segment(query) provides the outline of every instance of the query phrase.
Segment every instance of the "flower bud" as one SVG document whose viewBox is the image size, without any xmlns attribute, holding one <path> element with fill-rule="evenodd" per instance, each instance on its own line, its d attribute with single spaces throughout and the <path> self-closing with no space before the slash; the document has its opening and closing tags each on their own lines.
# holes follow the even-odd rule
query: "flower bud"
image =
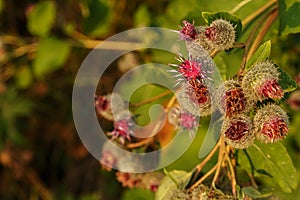
<svg viewBox="0 0 300 200">
<path fill-rule="evenodd" d="M 205 116 L 211 114 L 212 111 L 211 106 L 211 99 L 209 90 L 207 86 L 199 81 L 195 80 L 197 81 L 192 80 L 184 84 L 182 88 L 178 94 L 178 100 L 180 104 L 181 107 L 186 110 L 192 114 L 196 116 Z"/>
<path fill-rule="evenodd" d="M 202 62 L 192 58 L 187 60 L 181 56 L 178 56 L 180 57 L 176 59 L 181 63 L 179 64 L 170 64 L 170 66 L 177 67 L 177 69 L 175 70 L 168 70 L 172 72 L 178 73 L 178 75 L 173 76 L 177 78 L 177 84 L 191 80 L 197 80 L 201 81 L 205 78 L 207 77 L 207 73 L 211 73 L 207 70 L 203 68 L 205 67 L 202 65 L 206 63 L 203 62 L 202 64 Z"/>
<path fill-rule="evenodd" d="M 206 27 L 205 34 L 205 35 L 209 42 L 211 43 L 215 50 L 221 51 L 223 50 L 227 50 L 233 47 L 233 45 L 235 41 L 235 29 L 233 25 L 229 22 L 225 20 L 221 19 L 216 19 L 218 20 L 213 21 L 207 29 Z"/>
<path fill-rule="evenodd" d="M 216 98 L 217 102 L 216 102 L 219 108 L 219 110 L 227 116 L 230 117 L 241 113 L 247 111 L 248 107 L 247 99 L 246 98 L 244 94 L 243 90 L 237 81 L 231 80 L 227 80 L 218 88 Z"/>
<path fill-rule="evenodd" d="M 126 140 L 130 141 L 131 139 L 130 135 L 134 134 L 132 128 L 133 124 L 130 118 L 125 118 L 114 122 L 114 130 L 111 132 L 107 133 L 108 136 L 112 136 L 112 140 L 118 139 L 121 144 L 124 145 Z"/>
<path fill-rule="evenodd" d="M 233 147 L 236 148 L 240 149 L 247 148 L 253 144 L 254 140 L 254 134 L 252 128 L 253 127 L 251 119 L 248 116 L 244 115 L 237 115 L 239 116 L 229 117 L 225 118 L 225 119 L 222 126 L 221 132 L 222 136 L 227 143 L 228 144 Z"/>
<path fill-rule="evenodd" d="M 97 113 L 105 119 L 113 121 L 114 119 L 113 112 L 114 114 L 125 109 L 124 101 L 120 95 L 116 93 L 112 93 L 114 94 L 110 94 L 102 96 L 95 95 L 95 106 Z"/>
<path fill-rule="evenodd" d="M 254 118 L 254 125 L 256 134 L 256 138 L 262 142 L 267 143 L 272 143 L 281 140 L 287 136 L 289 130 L 288 127 L 288 117 L 286 113 L 280 106 L 273 104 L 269 104 L 258 110 Z"/>
<path fill-rule="evenodd" d="M 194 24 L 194 23 L 192 24 L 188 22 L 185 19 L 183 22 L 184 25 L 179 32 L 180 34 L 180 39 L 188 41 L 194 40 L 196 38 L 197 34 Z"/>
<path fill-rule="evenodd" d="M 205 34 L 206 28 L 203 26 L 196 26 L 197 36 L 194 40 L 186 42 L 186 47 L 191 56 L 198 56 L 202 54 L 210 54 L 214 51 L 214 47 L 212 43 L 207 38 Z"/>
<path fill-rule="evenodd" d="M 168 119 L 171 124 L 175 126 L 176 129 L 186 130 L 189 132 L 190 138 L 193 138 L 198 126 L 198 117 L 182 109 L 181 110 L 179 106 L 175 106 L 170 109 L 168 113 Z"/>
<path fill-rule="evenodd" d="M 268 61 L 264 61 L 266 62 L 260 62 L 255 65 L 247 72 L 243 78 L 242 83 L 242 87 L 244 91 L 245 94 L 250 101 L 254 102 L 258 101 L 262 101 L 269 98 L 277 100 L 282 98 L 284 94 L 282 89 L 279 84 L 279 73 L 275 65 Z"/>
</svg>

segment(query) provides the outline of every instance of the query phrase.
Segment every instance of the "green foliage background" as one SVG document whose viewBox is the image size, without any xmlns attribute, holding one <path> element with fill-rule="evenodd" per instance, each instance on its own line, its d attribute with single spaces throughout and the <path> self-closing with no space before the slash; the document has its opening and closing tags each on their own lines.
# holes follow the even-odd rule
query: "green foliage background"
<svg viewBox="0 0 300 200">
<path fill-rule="evenodd" d="M 25 0 L 21 1 L 13 0 L 0 0 L 0 141 L 0 199 L 83 199 L 87 200 L 100 199 L 153 199 L 153 194 L 142 190 L 125 190 L 116 182 L 113 174 L 102 171 L 97 160 L 91 157 L 78 138 L 72 119 L 71 104 L 71 97 L 73 82 L 77 71 L 85 57 L 101 40 L 125 30 L 136 27 L 153 26 L 176 29 L 183 19 L 194 21 L 198 26 L 205 23 L 201 15 L 202 11 L 213 12 L 224 11 L 228 12 L 242 1 L 238 0 L 225 1 L 221 0 L 171 0 L 144 1 L 132 0 L 77 0 Z M 273 42 L 270 57 L 292 77 L 300 75 L 300 19 L 300 2 L 292 0 L 278 0 L 279 10 L 279 15 L 264 40 Z M 291 121 L 291 131 L 284 144 L 297 170 L 297 180 L 300 181 L 300 112 L 291 110 L 286 104 Z M 191 148 L 177 161 L 167 169 L 191 170 L 199 161 L 198 152 L 210 119 L 202 119 L 199 133 Z M 231 77 L 237 72 L 241 62 L 243 52 L 240 48 L 227 52 L 221 53 L 214 59 L 224 77 Z M 106 94 L 112 90 L 112 86 L 122 74 L 115 62 L 106 72 L 99 87 L 99 94 Z M 137 52 L 138 58 L 144 62 L 155 62 L 168 64 L 174 62 L 174 55 L 166 54 L 159 51 Z M 270 1 L 264 0 L 251 0 L 234 14 L 243 20 Z M 237 41 L 244 42 L 257 21 L 257 19 L 243 27 L 243 32 Z M 300 195 L 299 185 L 296 190 L 290 194 L 280 193 L 283 199 L 297 199 Z M 111 129 L 111 124 L 106 122 L 100 122 L 104 128 Z M 157 94 L 156 89 L 149 96 Z M 142 100 L 136 98 L 131 101 Z"/>
</svg>

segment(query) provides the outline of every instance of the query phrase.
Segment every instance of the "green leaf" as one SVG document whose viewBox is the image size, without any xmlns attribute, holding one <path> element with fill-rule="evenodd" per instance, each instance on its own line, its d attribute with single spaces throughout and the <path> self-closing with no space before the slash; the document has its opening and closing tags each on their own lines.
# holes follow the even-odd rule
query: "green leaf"
<svg viewBox="0 0 300 200">
<path fill-rule="evenodd" d="M 270 176 L 263 174 L 259 173 L 255 173 L 255 177 L 259 179 L 269 187 L 274 189 L 279 188 L 284 192 L 291 193 L 297 186 L 296 170 L 290 157 L 284 146 L 279 142 L 271 144 L 263 144 L 259 143 L 255 144 L 247 149 L 247 151 L 252 162 L 256 169 L 265 170 Z M 248 160 L 245 153 L 239 152 L 239 164 L 251 174 L 251 168 Z"/>
<path fill-rule="evenodd" d="M 29 13 L 28 18 L 27 25 L 28 29 L 32 34 L 40 36 L 46 36 L 49 32 L 53 25 L 55 21 L 56 10 L 56 6 L 54 2 L 52 1 L 42 1 L 33 6 L 33 10 Z"/>
<path fill-rule="evenodd" d="M 56 38 L 52 37 L 48 38 L 46 38 L 42 40 L 39 44 L 39 45 L 36 57 L 33 63 L 33 71 L 35 75 L 39 78 L 40 78 L 46 74 L 58 69 L 62 67 L 68 56 L 70 51 L 70 47 L 68 43 Z"/>
<path fill-rule="evenodd" d="M 238 38 L 239 37 L 242 30 L 242 24 L 241 20 L 237 17 L 230 14 L 226 12 L 202 12 L 202 16 L 206 23 L 209 25 L 215 20 L 218 19 L 223 19 L 230 22 L 235 28 L 236 32 L 236 38 Z"/>
<path fill-rule="evenodd" d="M 107 2 L 103 0 L 89 0 L 88 3 L 87 8 L 89 12 L 87 17 L 84 19 L 83 24 L 83 28 L 85 33 L 92 35 L 97 35 L 106 33 L 106 32 L 110 30 L 108 29 L 107 24 L 109 24 L 110 16 L 110 8 Z"/>
<path fill-rule="evenodd" d="M 136 200 L 134 199 L 143 200 L 153 200 L 154 198 L 154 193 L 151 191 L 146 189 L 134 188 L 135 189 L 125 190 L 125 191 L 122 196 L 121 200 Z"/>
<path fill-rule="evenodd" d="M 151 20 L 151 16 L 149 10 L 146 5 L 143 5 L 139 7 L 135 13 L 134 18 L 134 23 L 135 27 L 143 27 L 150 26 Z"/>
<path fill-rule="evenodd" d="M 28 66 L 23 66 L 21 67 L 19 68 L 21 69 L 18 69 L 16 76 L 17 85 L 21 88 L 25 88 L 29 87 L 33 80 L 32 79 L 32 75 L 30 69 L 29 70 Z"/>
<path fill-rule="evenodd" d="M 279 85 L 280 85 L 284 92 L 289 92 L 293 91 L 297 88 L 297 84 L 289 75 L 289 74 L 284 71 L 280 68 L 278 68 L 279 73 L 280 71 L 279 80 Z"/>
<path fill-rule="evenodd" d="M 293 33 L 299 33 L 300 31 L 300 22 L 299 18 L 300 14 L 300 1 L 298 0 L 280 0 L 278 1 L 279 11 L 279 19 L 280 21 L 279 32 L 282 36 L 287 35 Z"/>
<path fill-rule="evenodd" d="M 177 188 L 180 189 L 184 189 L 190 181 L 192 174 L 193 173 L 189 172 L 178 170 L 175 170 L 168 172 L 167 176 L 165 176 L 162 180 L 160 185 L 156 193 L 155 198 L 157 200 L 163 200 L 166 195 L 171 191 Z M 176 180 L 177 184 L 178 182 L 178 188 L 177 186 L 172 179 Z M 171 175 L 171 179 L 170 177 Z"/>
<path fill-rule="evenodd" d="M 259 191 L 252 187 L 243 187 L 242 190 L 244 193 L 245 194 L 248 196 L 255 198 L 259 198 L 261 194 Z"/>
<path fill-rule="evenodd" d="M 210 123 L 211 123 L 208 130 L 207 131 L 199 152 L 199 158 L 204 158 L 213 148 L 217 143 L 218 139 L 219 140 L 221 129 L 223 122 L 222 114 L 219 112 L 217 112 L 212 115 Z"/>
<path fill-rule="evenodd" d="M 268 40 L 259 47 L 249 60 L 246 65 L 246 68 L 244 69 L 248 70 L 256 63 L 258 62 L 267 60 L 269 58 L 271 50 L 271 42 L 272 41 Z"/>
<path fill-rule="evenodd" d="M 2 0 L 0 0 L 0 13 L 2 13 L 4 6 L 4 1 Z"/>
<path fill-rule="evenodd" d="M 273 176 L 266 171 L 267 170 L 262 169 L 258 169 L 254 171 L 257 172 L 259 174 L 265 175 L 271 177 Z"/>
<path fill-rule="evenodd" d="M 216 56 L 214 57 L 214 61 L 219 70 L 219 74 L 220 73 L 223 80 L 226 80 L 227 74 L 227 67 L 226 63 L 223 58 L 221 53 L 225 53 L 223 52 L 220 53 Z"/>
<path fill-rule="evenodd" d="M 256 199 L 257 198 L 265 198 L 273 194 L 269 193 L 263 194 L 256 189 L 250 186 L 248 187 L 243 187 L 242 190 L 244 194 L 248 196 Z"/>
</svg>

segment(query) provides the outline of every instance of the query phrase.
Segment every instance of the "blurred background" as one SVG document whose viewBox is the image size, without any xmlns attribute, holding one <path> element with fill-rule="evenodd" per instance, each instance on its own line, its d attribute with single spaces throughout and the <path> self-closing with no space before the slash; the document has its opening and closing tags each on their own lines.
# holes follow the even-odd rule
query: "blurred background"
<svg viewBox="0 0 300 200">
<path fill-rule="evenodd" d="M 130 190 L 122 188 L 120 183 L 116 181 L 114 173 L 104 171 L 97 160 L 88 153 L 78 137 L 72 118 L 71 101 L 73 83 L 78 69 L 86 56 L 99 42 L 117 33 L 136 27 L 154 26 L 166 28 L 177 29 L 184 18 L 199 25 L 204 23 L 201 15 L 201 11 L 229 11 L 242 1 L 236 0 L 229 1 L 221 0 L 208 1 L 204 0 L 147 0 L 143 1 L 135 0 L 18 0 L 0 0 L 0 199 L 83 199 L 87 200 L 102 199 L 134 199 L 130 195 Z M 278 18 L 265 38 L 272 40 L 272 47 L 271 58 L 300 83 L 300 34 L 278 34 L 279 22 Z M 107 70 L 99 83 L 99 94 L 106 94 L 112 91 L 114 84 L 125 71 L 141 63 L 150 62 L 157 62 L 167 64 L 174 61 L 174 56 L 158 51 L 150 51 L 133 52 L 122 57 L 118 60 Z M 299 89 L 286 99 L 286 104 L 291 120 L 291 130 L 285 144 L 293 160 L 298 172 L 298 177 L 300 181 L 300 93 Z M 240 64 L 243 52 L 240 48 L 220 55 L 218 63 L 221 59 L 223 73 L 229 78 L 236 73 Z M 185 159 L 174 164 L 171 168 L 190 170 L 198 160 L 194 159 L 200 146 L 195 146 L 182 157 Z M 242 20 L 269 1 L 253 0 L 235 13 Z M 244 30 L 243 36 L 238 39 L 243 42 L 255 23 L 250 23 Z M 148 199 L 153 198 L 153 193 L 144 193 L 143 198 Z M 300 192 L 296 192 L 286 198 L 296 199 Z M 104 129 L 111 129 L 112 124 L 103 122 Z M 202 127 L 207 127 L 207 119 Z M 295 11 L 300 13 L 299 9 Z"/>
</svg>

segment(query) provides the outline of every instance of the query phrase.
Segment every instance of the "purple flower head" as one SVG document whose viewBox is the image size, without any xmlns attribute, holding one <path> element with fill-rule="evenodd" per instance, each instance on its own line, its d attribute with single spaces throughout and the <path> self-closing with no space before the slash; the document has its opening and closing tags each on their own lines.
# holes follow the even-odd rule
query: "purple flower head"
<svg viewBox="0 0 300 200">
<path fill-rule="evenodd" d="M 124 118 L 126 119 L 121 119 L 117 121 L 114 122 L 114 130 L 107 135 L 112 136 L 112 140 L 118 139 L 123 146 L 126 140 L 130 141 L 131 139 L 130 135 L 134 134 L 133 133 L 132 129 L 133 123 L 132 123 L 130 118 Z"/>
<path fill-rule="evenodd" d="M 116 166 L 118 161 L 116 155 L 113 154 L 113 152 L 107 150 L 107 151 L 102 152 L 101 159 L 100 157 L 100 162 L 103 168 L 107 170 L 107 171 L 111 171 L 112 168 Z"/>
<path fill-rule="evenodd" d="M 277 99 L 281 99 L 283 97 L 284 93 L 277 80 L 273 79 L 269 79 L 271 80 L 266 80 L 258 89 L 258 94 L 266 98 Z"/>
<path fill-rule="evenodd" d="M 178 74 L 173 77 L 177 78 L 177 84 L 181 83 L 185 83 L 188 81 L 192 81 L 203 82 L 204 79 L 207 78 L 207 74 L 211 72 L 204 69 L 203 64 L 203 63 L 191 58 L 192 59 L 186 59 L 181 56 L 180 56 L 176 59 L 181 63 L 177 64 L 170 64 L 170 66 L 177 67 L 177 69 L 175 70 L 170 70 L 170 72 L 174 72 Z"/>
<path fill-rule="evenodd" d="M 183 22 L 184 26 L 179 28 L 181 28 L 180 32 L 179 30 L 180 35 L 180 39 L 184 40 L 189 41 L 196 39 L 197 33 L 196 29 L 195 28 L 194 23 L 192 24 L 188 22 L 185 19 Z"/>
<path fill-rule="evenodd" d="M 170 123 L 174 125 L 175 127 L 183 130 L 187 130 L 189 132 L 190 138 L 193 138 L 198 126 L 198 117 L 190 113 L 189 112 L 179 108 L 179 106 L 174 106 L 169 112 L 168 118 Z"/>
</svg>

